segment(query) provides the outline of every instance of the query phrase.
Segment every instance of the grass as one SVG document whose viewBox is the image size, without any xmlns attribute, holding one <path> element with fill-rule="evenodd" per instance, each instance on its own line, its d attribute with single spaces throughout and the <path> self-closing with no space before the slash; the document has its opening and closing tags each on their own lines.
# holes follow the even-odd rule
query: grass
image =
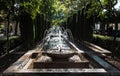
<svg viewBox="0 0 120 76">
<path fill-rule="evenodd" d="M 11 40 L 19 38 L 19 36 L 13 36 L 9 37 L 9 40 Z M 4 38 L 0 39 L 0 41 L 6 41 L 7 39 L 8 38 Z"/>
<path fill-rule="evenodd" d="M 99 38 L 103 40 L 113 40 L 113 37 L 100 35 L 96 34 L 93 34 L 94 39 L 95 38 Z"/>
</svg>

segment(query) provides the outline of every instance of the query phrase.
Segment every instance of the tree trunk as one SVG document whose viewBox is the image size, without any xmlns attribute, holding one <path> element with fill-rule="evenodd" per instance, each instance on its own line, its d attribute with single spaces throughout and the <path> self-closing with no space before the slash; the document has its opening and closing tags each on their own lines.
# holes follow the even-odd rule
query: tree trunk
<svg viewBox="0 0 120 76">
<path fill-rule="evenodd" d="M 20 25 L 21 37 L 22 41 L 23 39 L 23 43 L 27 49 L 27 46 L 29 48 L 33 43 L 34 39 L 33 26 L 33 22 L 30 14 L 29 14 L 25 12 L 21 14 L 20 17 Z"/>
<path fill-rule="evenodd" d="M 35 42 L 37 42 L 41 40 L 41 25 L 42 27 L 41 21 L 42 23 L 41 19 L 41 15 L 37 15 L 36 19 L 35 22 L 36 20 L 35 25 Z"/>
<path fill-rule="evenodd" d="M 116 21 L 115 25 L 115 29 L 114 36 L 114 40 L 116 40 L 118 28 L 118 23 Z"/>
<path fill-rule="evenodd" d="M 87 24 L 84 26 L 86 26 L 86 30 L 85 33 L 86 31 L 86 36 L 85 36 L 87 41 L 91 41 L 92 39 L 93 33 L 92 26 L 94 25 L 93 20 L 93 16 L 92 16 L 88 19 L 86 19 L 87 23 L 86 21 Z"/>
<path fill-rule="evenodd" d="M 90 9 L 91 3 L 88 4 L 87 4 L 85 9 L 83 13 L 84 13 L 84 20 L 83 33 L 84 35 L 83 36 L 84 40 L 89 41 L 91 41 L 93 32 L 92 29 L 92 25 L 94 25 L 93 22 L 93 16 L 89 16 L 91 17 L 87 18 L 87 13 L 84 12 L 88 11 L 89 7 Z"/>
<path fill-rule="evenodd" d="M 100 27 L 101 35 L 105 35 L 105 22 L 101 22 L 100 25 Z"/>
<path fill-rule="evenodd" d="M 81 40 L 84 40 L 84 28 L 85 20 L 84 11 L 84 7 L 81 11 L 80 16 L 80 20 L 81 18 L 80 23 L 80 34 Z"/>
<path fill-rule="evenodd" d="M 20 21 L 16 20 L 15 28 L 14 31 L 15 29 L 14 35 L 17 35 L 18 33 L 18 26 L 19 22 Z"/>
<path fill-rule="evenodd" d="M 73 18 L 72 24 L 73 22 L 72 26 L 73 30 L 72 31 L 74 38 L 77 38 L 77 32 L 76 28 L 77 26 L 76 22 L 77 18 L 76 20 L 77 15 L 75 14 L 74 13 Z"/>
<path fill-rule="evenodd" d="M 77 23 L 78 27 L 77 30 L 78 40 L 80 40 L 81 42 L 82 38 L 81 37 L 82 33 L 80 32 L 82 32 L 81 25 L 82 27 L 81 22 L 81 18 L 82 20 L 81 16 L 80 12 L 81 14 L 81 10 L 79 10 L 78 13 L 78 18 Z"/>
<path fill-rule="evenodd" d="M 9 39 L 9 31 L 10 19 L 10 10 L 7 16 L 7 22 L 6 31 L 7 41 L 7 45 L 6 52 L 8 55 L 10 46 Z"/>
<path fill-rule="evenodd" d="M 42 17 L 41 22 L 41 39 L 42 39 L 44 35 L 44 30 L 45 32 L 44 28 L 45 24 L 45 19 L 44 21 L 45 17 L 42 13 L 42 15 L 41 19 Z"/>
</svg>

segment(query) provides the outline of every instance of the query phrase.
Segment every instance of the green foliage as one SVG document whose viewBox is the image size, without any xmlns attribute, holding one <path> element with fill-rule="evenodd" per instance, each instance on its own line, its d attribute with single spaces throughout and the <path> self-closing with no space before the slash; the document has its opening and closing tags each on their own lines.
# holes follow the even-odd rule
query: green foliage
<svg viewBox="0 0 120 76">
<path fill-rule="evenodd" d="M 52 25 L 59 25 L 64 19 L 65 17 L 66 19 L 65 14 L 67 11 L 67 10 L 64 4 L 62 4 L 59 0 L 55 0 L 52 6 L 53 8 L 53 14 L 51 20 L 52 18 Z"/>
<path fill-rule="evenodd" d="M 117 4 L 117 0 L 102 0 L 101 2 L 105 9 L 112 9 L 110 8 L 115 7 L 113 6 Z"/>
<path fill-rule="evenodd" d="M 117 1 L 118 0 L 93 0 L 88 10 L 87 12 L 86 10 L 87 14 L 87 18 L 91 18 L 89 17 L 93 16 L 97 19 L 102 20 L 109 20 L 109 19 L 114 17 L 115 15 L 114 16 L 115 12 L 114 6 L 116 5 Z"/>
<path fill-rule="evenodd" d="M 7 15 L 13 4 L 13 1 L 11 0 L 1 0 L 0 3 L 0 17 L 1 19 L 5 19 L 5 18 Z"/>
<path fill-rule="evenodd" d="M 32 0 L 30 1 L 24 1 L 20 3 L 20 7 L 22 7 L 22 10 L 21 8 L 20 13 L 26 12 L 32 15 L 30 16 L 34 19 L 38 13 L 42 13 L 40 12 L 41 0 Z"/>
<path fill-rule="evenodd" d="M 114 6 L 117 4 L 117 0 L 102 0 L 101 2 L 104 9 L 103 10 L 104 18 L 108 20 L 109 20 L 115 16 L 115 10 Z M 104 10 L 105 10 L 105 11 L 104 12 Z"/>
<path fill-rule="evenodd" d="M 113 12 L 113 8 L 115 4 L 116 6 L 117 0 L 2 0 L 1 3 L 3 5 L 0 5 L 0 9 L 3 9 L 7 11 L 11 9 L 12 6 L 16 3 L 20 5 L 20 9 L 19 13 L 27 12 L 27 13 L 31 14 L 32 19 L 35 19 L 37 14 L 44 14 L 46 20 L 50 22 L 53 22 L 54 25 L 55 21 L 57 25 L 58 23 L 57 19 L 58 21 L 59 19 L 59 23 L 67 21 L 66 20 L 66 19 L 75 13 L 79 10 L 83 9 L 84 7 L 85 9 L 84 13 L 87 14 L 87 18 L 89 18 L 93 16 L 102 20 L 108 18 L 112 14 L 108 14 Z M 87 5 L 90 4 L 90 5 L 88 8 Z"/>
</svg>

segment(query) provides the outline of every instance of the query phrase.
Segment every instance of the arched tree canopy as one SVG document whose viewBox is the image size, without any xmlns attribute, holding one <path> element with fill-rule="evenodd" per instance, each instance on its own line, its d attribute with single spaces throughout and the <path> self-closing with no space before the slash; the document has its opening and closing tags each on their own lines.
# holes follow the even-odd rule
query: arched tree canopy
<svg viewBox="0 0 120 76">
<path fill-rule="evenodd" d="M 116 15 L 116 9 L 113 7 L 117 4 L 118 0 L 1 0 L 0 5 L 1 3 L 0 7 L 0 11 L 1 9 L 0 13 L 3 14 L 6 12 L 7 15 L 9 11 L 10 12 L 16 12 L 13 14 L 18 14 L 17 12 L 19 11 L 19 15 L 20 13 L 24 12 L 26 12 L 30 13 L 32 18 L 35 19 L 36 15 L 39 14 L 43 14 L 45 15 L 47 20 L 56 24 L 66 21 L 66 19 L 72 15 L 76 12 L 84 8 L 88 9 L 84 11 L 86 12 L 84 13 L 87 13 L 87 18 L 91 17 L 92 16 L 96 17 L 96 21 L 97 19 L 100 20 L 107 19 L 112 17 Z M 85 7 L 89 6 L 89 8 L 87 8 Z"/>
</svg>

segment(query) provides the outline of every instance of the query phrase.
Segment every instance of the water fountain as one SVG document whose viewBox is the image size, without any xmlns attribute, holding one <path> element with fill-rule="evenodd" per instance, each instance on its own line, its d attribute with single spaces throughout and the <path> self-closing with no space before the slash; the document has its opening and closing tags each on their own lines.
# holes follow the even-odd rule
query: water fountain
<svg viewBox="0 0 120 76">
<path fill-rule="evenodd" d="M 65 30 L 62 26 L 62 28 L 58 26 L 54 26 L 49 29 L 45 31 L 44 37 L 38 48 L 34 50 L 29 51 L 24 55 L 16 62 L 6 70 L 4 72 L 5 75 L 14 74 L 18 74 L 16 75 L 23 74 L 32 74 L 51 73 L 49 72 L 56 73 L 69 73 L 71 72 L 76 73 L 96 72 L 100 72 L 104 73 L 106 72 L 105 70 L 100 68 L 96 70 L 90 70 L 91 66 L 92 68 L 95 66 L 92 66 L 87 58 L 87 56 L 84 51 L 79 50 L 71 41 L 73 41 L 73 37 L 71 31 L 68 29 Z"/>
</svg>

